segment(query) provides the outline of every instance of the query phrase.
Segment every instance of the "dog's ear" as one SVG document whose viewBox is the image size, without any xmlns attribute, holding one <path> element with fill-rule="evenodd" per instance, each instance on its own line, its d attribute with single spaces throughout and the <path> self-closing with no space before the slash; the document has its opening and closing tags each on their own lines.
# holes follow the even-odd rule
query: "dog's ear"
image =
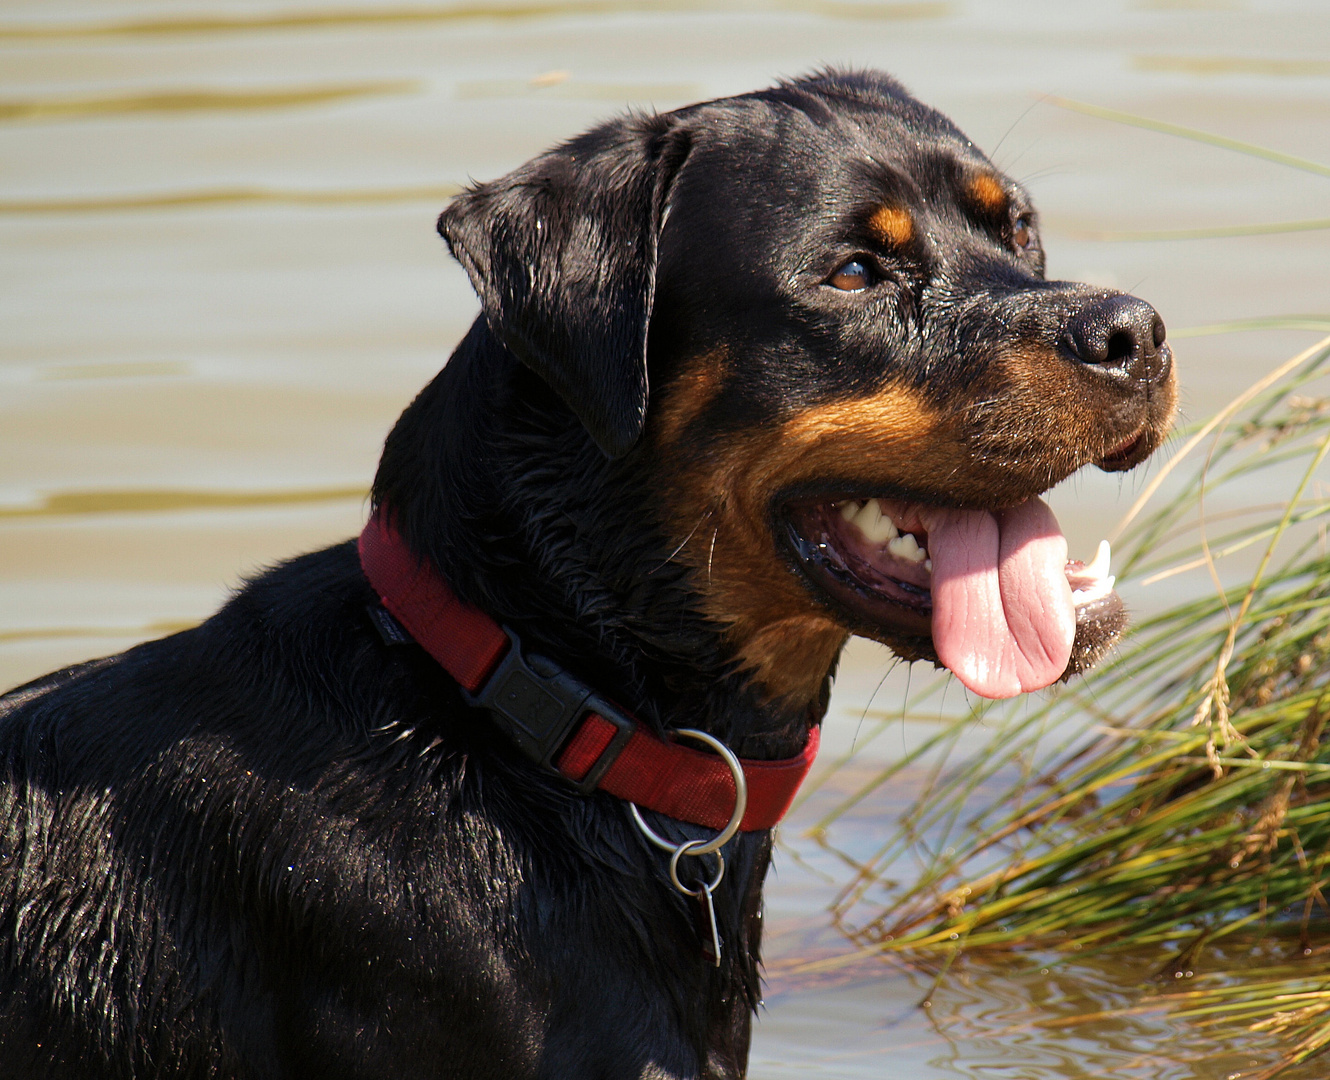
<svg viewBox="0 0 1330 1080">
<path fill-rule="evenodd" d="M 634 445 L 644 426 L 648 394 L 645 344 L 654 296 L 658 238 L 669 185 L 687 154 L 687 140 L 666 117 L 632 117 L 598 128 L 537 158 L 499 180 L 473 187 L 449 204 L 437 223 L 453 254 L 466 269 L 479 296 L 490 328 L 518 358 L 542 377 L 572 409 L 607 456 L 619 457 Z"/>
</svg>

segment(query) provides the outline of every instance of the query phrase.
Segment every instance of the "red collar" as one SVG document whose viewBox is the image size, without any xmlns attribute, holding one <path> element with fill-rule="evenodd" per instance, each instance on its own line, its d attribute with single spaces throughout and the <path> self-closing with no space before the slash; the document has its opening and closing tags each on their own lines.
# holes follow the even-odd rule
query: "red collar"
<svg viewBox="0 0 1330 1080">
<path fill-rule="evenodd" d="M 596 788 L 672 818 L 716 829 L 724 827 L 734 807 L 735 785 L 727 765 L 718 756 L 659 739 L 551 661 L 524 654 L 517 636 L 457 597 L 437 571 L 411 554 L 381 509 L 374 514 L 359 538 L 360 566 L 386 608 L 410 634 L 461 686 L 469 702 L 484 707 L 525 753 L 588 792 Z M 768 830 L 785 815 L 818 750 L 820 729 L 812 725 L 804 750 L 796 757 L 773 761 L 740 759 L 748 784 L 748 803 L 740 827 L 743 831 Z"/>
</svg>

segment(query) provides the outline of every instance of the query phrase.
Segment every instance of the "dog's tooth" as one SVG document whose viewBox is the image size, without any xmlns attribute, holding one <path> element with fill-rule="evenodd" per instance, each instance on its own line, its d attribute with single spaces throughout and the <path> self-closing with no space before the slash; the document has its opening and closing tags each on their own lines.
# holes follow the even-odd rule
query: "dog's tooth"
<svg viewBox="0 0 1330 1080">
<path fill-rule="evenodd" d="M 923 563 L 925 571 L 931 574 L 933 566 L 931 558 L 925 558 L 924 563 Z"/>
<path fill-rule="evenodd" d="M 1112 592 L 1115 582 L 1115 577 L 1110 575 L 1096 580 L 1085 586 L 1072 592 L 1074 606 L 1082 606 L 1102 598 Z"/>
<path fill-rule="evenodd" d="M 899 529 L 890 515 L 887 509 L 887 503 L 883 500 L 872 500 L 882 520 L 890 527 L 892 539 L 899 535 Z"/>
<path fill-rule="evenodd" d="M 868 541 L 877 544 L 889 542 L 897 537 L 898 531 L 891 517 L 882 514 L 879 500 L 870 500 L 856 522 Z"/>
<path fill-rule="evenodd" d="M 838 509 L 842 518 L 848 522 L 854 520 L 860 508 L 860 504 L 854 500 L 848 500 L 838 505 Z"/>
<path fill-rule="evenodd" d="M 887 545 L 890 553 L 903 560 L 915 563 L 921 563 L 928 557 L 925 549 L 921 548 L 913 534 L 905 533 L 895 538 Z"/>
<path fill-rule="evenodd" d="M 1111 557 L 1111 550 L 1109 541 L 1101 540 L 1094 558 L 1091 563 L 1085 566 L 1080 576 L 1093 579 L 1103 579 L 1109 576 Z"/>
</svg>

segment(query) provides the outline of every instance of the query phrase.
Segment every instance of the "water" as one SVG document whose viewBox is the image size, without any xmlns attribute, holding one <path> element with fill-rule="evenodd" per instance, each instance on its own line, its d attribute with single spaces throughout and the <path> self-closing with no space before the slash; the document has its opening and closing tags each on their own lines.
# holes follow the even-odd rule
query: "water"
<svg viewBox="0 0 1330 1080">
<path fill-rule="evenodd" d="M 383 434 L 472 320 L 476 301 L 431 227 L 440 205 L 469 177 L 490 178 L 625 105 L 662 108 L 759 86 L 829 61 L 886 68 L 947 113 L 1037 196 L 1052 274 L 1127 288 L 1152 300 L 1173 331 L 1270 316 L 1330 314 L 1325 230 L 1182 241 L 1104 239 L 1104 235 L 1326 219 L 1329 176 L 1071 111 L 1053 97 L 1119 109 L 1330 163 L 1330 12 L 1317 2 L 926 3 L 796 0 L 784 3 L 389 3 L 8 0 L 0 14 L 0 686 L 197 621 L 257 567 L 356 533 Z M 1267 1043 L 1215 1038 L 1159 1014 L 1059 1028 L 1041 1021 L 1124 1002 L 1140 983 L 1150 958 L 1074 966 L 1045 977 L 1038 966 L 963 967 L 930 995 L 931 975 L 873 959 L 817 969 L 810 962 L 852 953 L 825 913 L 843 865 L 802 835 L 821 794 L 788 824 L 770 898 L 770 990 L 753 1052 L 754 1076 L 938 1078 L 1229 1077 L 1270 1058 Z M 1199 417 L 1319 335 L 1309 329 L 1175 337 L 1186 412 Z M 851 653 L 828 724 L 829 759 L 855 737 L 866 702 L 897 709 L 907 686 L 900 671 L 876 691 L 886 660 L 863 646 Z M 1054 498 L 1075 552 L 1088 553 L 1143 483 L 1094 475 L 1070 481 Z M 847 851 L 880 837 L 919 779 L 908 777 L 839 826 Z M 928 725 L 893 724 L 871 751 L 888 757 Z M 1127 594 L 1146 609 L 1181 585 Z"/>
</svg>

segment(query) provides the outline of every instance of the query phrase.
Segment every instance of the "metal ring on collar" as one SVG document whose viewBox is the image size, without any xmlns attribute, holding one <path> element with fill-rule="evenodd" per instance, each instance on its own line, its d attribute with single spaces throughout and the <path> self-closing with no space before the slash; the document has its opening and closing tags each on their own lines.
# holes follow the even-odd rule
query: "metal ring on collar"
<svg viewBox="0 0 1330 1080">
<path fill-rule="evenodd" d="M 678 871 L 679 859 L 686 854 L 700 854 L 694 847 L 702 845 L 702 840 L 691 840 L 679 845 L 673 852 L 669 864 L 669 872 L 672 884 L 682 893 L 695 897 L 699 897 L 716 889 L 724 877 L 725 867 L 724 857 L 720 851 L 712 852 L 717 860 L 717 869 L 714 877 L 710 884 L 699 884 L 694 888 L 686 887 L 679 878 Z"/>
<path fill-rule="evenodd" d="M 674 861 L 686 848 L 688 854 L 699 856 L 715 853 L 737 833 L 746 809 L 748 796 L 746 780 L 740 760 L 725 744 L 708 733 L 695 729 L 677 729 L 675 734 L 692 738 L 707 744 L 719 754 L 729 767 L 736 787 L 735 806 L 727 826 L 709 841 L 692 840 L 679 844 L 668 841 L 653 830 L 644 820 L 636 803 L 628 803 L 637 825 L 647 839 L 660 849 L 674 853 Z"/>
</svg>

